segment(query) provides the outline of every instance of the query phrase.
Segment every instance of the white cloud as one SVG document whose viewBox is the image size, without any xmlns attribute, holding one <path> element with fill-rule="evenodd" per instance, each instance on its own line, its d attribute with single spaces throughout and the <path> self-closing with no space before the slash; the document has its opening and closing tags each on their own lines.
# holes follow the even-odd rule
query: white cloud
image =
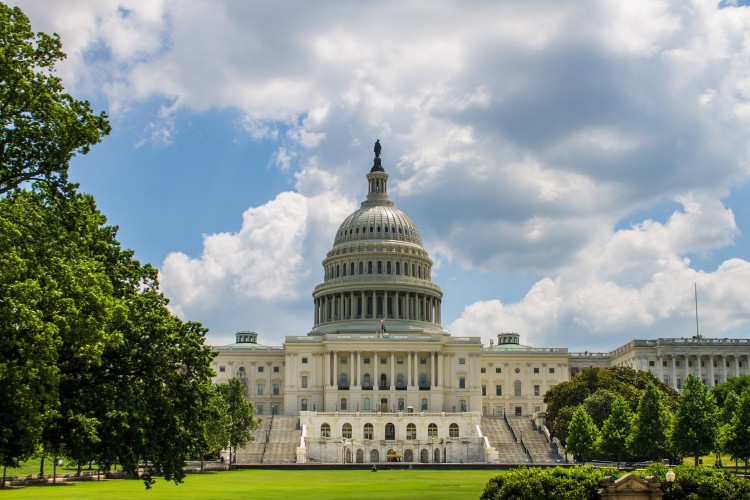
<svg viewBox="0 0 750 500">
<path fill-rule="evenodd" d="M 632 335 L 640 328 L 678 332 L 688 315 L 690 283 L 706 288 L 706 326 L 722 332 L 743 324 L 743 303 L 726 299 L 726 291 L 742 292 L 746 260 L 728 260 L 707 271 L 694 268 L 688 258 L 728 248 L 740 234 L 731 207 L 722 206 L 727 193 L 750 174 L 750 10 L 702 2 L 593 0 L 577 2 L 436 4 L 384 2 L 366 10 L 357 5 L 163 0 L 158 2 L 110 1 L 37 2 L 19 2 L 39 30 L 59 32 L 70 58 L 62 67 L 66 85 L 100 93 L 120 120 L 139 104 L 154 101 L 164 109 L 143 140 L 169 142 L 181 129 L 174 117 L 212 110 L 236 110 L 250 138 L 274 143 L 270 163 L 297 179 L 294 193 L 269 193 L 267 204 L 248 209 L 239 232 L 205 236 L 202 256 L 169 255 L 162 268 L 162 279 L 177 308 L 211 314 L 209 306 L 231 295 L 278 306 L 308 295 L 335 228 L 363 193 L 359 187 L 374 137 L 381 138 L 393 198 L 418 223 L 431 251 L 465 268 L 514 272 L 530 270 L 544 276 L 517 304 L 489 300 L 470 305 L 453 326 L 460 333 L 519 328 L 539 340 Z M 664 223 L 643 213 L 669 199 L 684 206 Z M 642 219 L 631 228 L 615 230 L 620 220 L 636 212 Z"/>
</svg>

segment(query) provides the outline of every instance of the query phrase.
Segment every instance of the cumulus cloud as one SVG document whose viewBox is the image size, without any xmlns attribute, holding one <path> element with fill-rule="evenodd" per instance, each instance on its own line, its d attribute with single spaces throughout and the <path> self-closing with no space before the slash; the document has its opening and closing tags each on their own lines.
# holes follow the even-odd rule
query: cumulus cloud
<svg viewBox="0 0 750 500">
<path fill-rule="evenodd" d="M 70 57 L 62 69 L 67 84 L 100 92 L 119 120 L 137 103 L 158 101 L 161 121 L 145 130 L 143 142 L 169 142 L 180 129 L 171 120 L 180 112 L 198 114 L 210 110 L 235 109 L 249 138 L 275 144 L 268 164 L 298 179 L 294 191 L 270 194 L 268 203 L 248 209 L 238 232 L 205 235 L 202 256 L 170 254 L 162 267 L 162 281 L 179 311 L 218 317 L 212 308 L 241 297 L 282 309 L 308 294 L 337 223 L 356 205 L 366 156 L 375 137 L 382 139 L 393 198 L 419 225 L 427 246 L 439 258 L 466 269 L 535 273 L 543 277 L 515 304 L 487 300 L 470 304 L 451 327 L 461 334 L 481 333 L 485 338 L 497 329 L 520 329 L 538 343 L 607 342 L 606 338 L 631 338 L 644 329 L 651 335 L 687 330 L 692 282 L 705 290 L 705 325 L 720 334 L 747 325 L 747 305 L 727 294 L 743 292 L 747 261 L 731 258 L 707 271 L 691 266 L 691 255 L 709 255 L 736 242 L 739 230 L 725 196 L 750 175 L 750 8 L 699 2 L 589 0 L 571 3 L 423 3 L 383 2 L 368 10 L 342 1 L 310 6 L 294 2 L 162 1 L 154 2 L 77 0 L 63 4 L 29 1 L 18 2 L 34 20 L 35 29 L 60 32 Z M 623 220 L 671 199 L 683 207 L 663 222 L 646 216 L 629 228 L 617 229 Z"/>
</svg>

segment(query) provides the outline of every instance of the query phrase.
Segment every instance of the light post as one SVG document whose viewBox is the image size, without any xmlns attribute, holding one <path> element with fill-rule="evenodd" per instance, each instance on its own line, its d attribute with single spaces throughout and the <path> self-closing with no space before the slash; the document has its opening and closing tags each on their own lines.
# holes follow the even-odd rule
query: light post
<svg viewBox="0 0 750 500">
<path fill-rule="evenodd" d="M 666 476 L 666 480 L 669 486 L 669 490 L 671 494 L 673 484 L 675 482 L 676 476 L 672 469 L 669 469 L 665 476 Z"/>
</svg>

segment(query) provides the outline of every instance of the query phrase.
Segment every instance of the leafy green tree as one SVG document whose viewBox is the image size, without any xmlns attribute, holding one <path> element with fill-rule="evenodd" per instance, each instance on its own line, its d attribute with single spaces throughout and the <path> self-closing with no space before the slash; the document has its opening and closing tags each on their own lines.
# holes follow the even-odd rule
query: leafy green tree
<svg viewBox="0 0 750 500">
<path fill-rule="evenodd" d="M 722 430 L 722 448 L 732 459 L 744 461 L 746 474 L 750 458 L 750 389 L 745 389 L 739 398 L 733 415 L 729 423 L 724 426 Z"/>
<path fill-rule="evenodd" d="M 684 456 L 693 456 L 697 467 L 699 461 L 699 457 L 715 451 L 717 447 L 718 421 L 718 409 L 714 397 L 708 390 L 707 386 L 697 377 L 691 374 L 687 378 L 683 387 L 683 391 L 680 397 L 671 435 L 672 445 L 675 451 Z"/>
<path fill-rule="evenodd" d="M 564 446 L 567 440 L 569 426 L 576 408 L 577 407 L 567 406 L 559 410 L 553 424 L 554 434 L 560 441 Z"/>
<path fill-rule="evenodd" d="M 85 154 L 111 130 L 105 114 L 94 115 L 88 102 L 76 100 L 64 91 L 60 78 L 54 75 L 55 64 L 65 58 L 58 35 L 34 34 L 28 19 L 20 9 L 0 3 L 0 195 L 15 189 L 25 182 L 37 180 L 59 186 L 66 185 L 69 160 L 77 153 Z"/>
<path fill-rule="evenodd" d="M 587 413 L 591 416 L 592 420 L 597 427 L 601 429 L 605 421 L 611 412 L 613 402 L 620 396 L 616 393 L 606 389 L 599 389 L 584 400 L 583 406 Z"/>
<path fill-rule="evenodd" d="M 226 444 L 230 452 L 230 464 L 231 464 L 238 448 L 242 448 L 249 442 L 253 440 L 253 436 L 252 431 L 258 428 L 260 423 L 258 419 L 254 418 L 255 410 L 252 404 L 245 399 L 244 392 L 244 387 L 241 381 L 236 378 L 231 378 L 227 382 L 218 386 L 218 391 L 222 396 L 226 404 L 227 425 L 229 441 Z"/>
<path fill-rule="evenodd" d="M 655 461 L 668 455 L 668 433 L 671 423 L 671 416 L 663 400 L 663 396 L 653 384 L 648 384 L 640 400 L 637 411 L 634 417 L 633 430 L 629 444 L 631 454 L 637 457 Z"/>
<path fill-rule="evenodd" d="M 599 431 L 589 415 L 582 406 L 579 406 L 574 413 L 568 429 L 568 436 L 566 450 L 579 457 L 581 461 L 585 461 L 591 458 L 598 449 Z"/>
<path fill-rule="evenodd" d="M 47 456 L 67 456 L 80 464 L 94 459 L 104 467 L 118 462 L 135 474 L 142 459 L 153 464 L 145 477 L 149 485 L 154 473 L 179 482 L 184 477 L 183 464 L 198 447 L 203 430 L 202 410 L 207 401 L 211 375 L 210 363 L 215 354 L 204 344 L 206 330 L 197 323 L 184 323 L 167 311 L 167 299 L 158 291 L 157 270 L 134 259 L 132 251 L 121 249 L 116 237 L 116 229 L 105 225 L 107 219 L 97 210 L 93 198 L 64 187 L 55 192 L 41 184 L 33 190 L 16 190 L 0 199 L 0 259 L 9 265 L 0 268 L 0 332 L 5 340 L 0 346 L 0 418 L 0 455 L 5 462 L 20 460 L 42 447 Z"/>
<path fill-rule="evenodd" d="M 199 451 L 201 455 L 201 470 L 203 470 L 203 461 L 206 455 L 211 455 L 218 456 L 221 450 L 226 447 L 229 442 L 228 415 L 228 405 L 220 393 L 216 384 L 210 384 L 209 391 L 208 401 L 204 408 L 204 412 L 201 418 L 203 423 L 203 433 L 199 445 Z"/>
<path fill-rule="evenodd" d="M 600 450 L 610 459 L 616 459 L 619 468 L 619 463 L 626 453 L 628 440 L 632 431 L 633 421 L 633 415 L 628 404 L 622 396 L 617 396 L 611 406 L 611 413 L 604 423 L 601 431 L 600 446 Z"/>
<path fill-rule="evenodd" d="M 724 406 L 726 397 L 733 392 L 738 395 L 742 393 L 746 389 L 750 388 L 750 375 L 743 375 L 736 377 L 729 377 L 723 382 L 712 387 L 711 391 L 716 400 L 717 404 L 720 408 Z"/>
<path fill-rule="evenodd" d="M 724 425 L 730 422 L 734 414 L 736 409 L 739 402 L 739 397 L 737 393 L 732 391 L 725 396 L 723 404 L 720 407 L 721 421 Z"/>
</svg>

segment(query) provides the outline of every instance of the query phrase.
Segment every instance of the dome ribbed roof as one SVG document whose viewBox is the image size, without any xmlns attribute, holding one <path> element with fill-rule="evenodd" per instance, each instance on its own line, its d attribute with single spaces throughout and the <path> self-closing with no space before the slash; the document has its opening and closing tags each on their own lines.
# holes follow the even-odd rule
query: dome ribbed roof
<svg viewBox="0 0 750 500">
<path fill-rule="evenodd" d="M 365 202 L 362 207 L 351 214 L 344 220 L 336 234 L 334 246 L 344 243 L 365 240 L 391 240 L 411 242 L 421 246 L 422 242 L 420 234 L 412 220 L 406 214 L 389 204 L 374 204 Z"/>
</svg>

